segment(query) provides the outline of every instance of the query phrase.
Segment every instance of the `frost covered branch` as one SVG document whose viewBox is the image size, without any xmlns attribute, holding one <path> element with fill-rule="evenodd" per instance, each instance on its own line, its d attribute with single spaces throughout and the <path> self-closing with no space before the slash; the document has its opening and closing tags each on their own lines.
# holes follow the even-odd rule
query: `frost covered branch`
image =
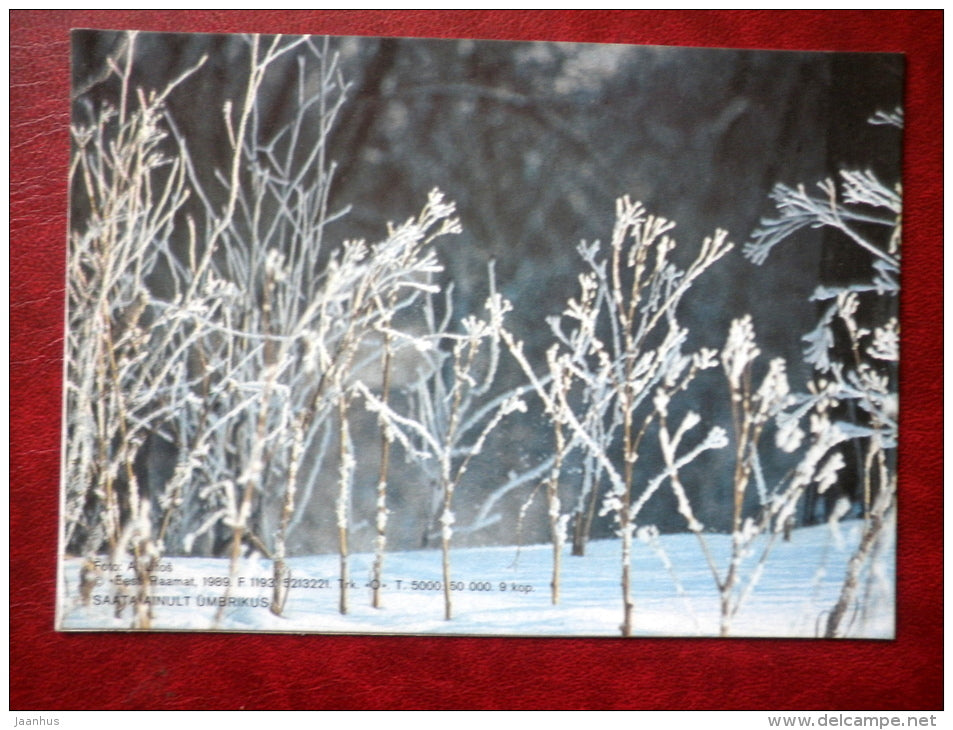
<svg viewBox="0 0 953 730">
<path fill-rule="evenodd" d="M 473 459 L 480 457 L 488 439 L 508 414 L 526 409 L 518 388 L 503 395 L 490 396 L 498 368 L 500 342 L 506 309 L 494 288 L 490 268 L 491 292 L 486 304 L 487 320 L 472 315 L 462 318 L 460 332 L 449 332 L 450 306 L 445 317 L 438 322 L 434 312 L 433 291 L 425 291 L 423 306 L 425 332 L 417 337 L 422 346 L 417 349 L 424 361 L 408 391 L 410 407 L 406 414 L 400 412 L 362 383 L 356 385 L 370 411 L 378 416 L 384 436 L 388 441 L 397 441 L 435 487 L 434 501 L 442 553 L 445 619 L 450 620 L 453 614 L 451 587 L 450 549 L 456 521 L 453 501 Z"/>
<path fill-rule="evenodd" d="M 682 353 L 687 332 L 677 324 L 677 308 L 698 277 L 733 248 L 724 230 L 704 240 L 692 262 L 683 271 L 668 259 L 676 243 L 669 235 L 675 223 L 647 214 L 643 206 L 624 196 L 616 201 L 616 219 L 608 252 L 603 256 L 598 243 L 580 245 L 579 252 L 587 269 L 579 278 L 579 294 L 569 299 L 561 317 L 549 320 L 556 342 L 547 355 L 546 381 L 534 371 L 516 337 L 504 332 L 504 341 L 533 386 L 554 428 L 556 462 L 546 483 L 553 544 L 561 548 L 567 519 L 559 514 L 558 467 L 570 449 L 580 447 L 586 460 L 584 488 L 573 516 L 577 540 L 584 541 L 591 516 L 598 482 L 604 474 L 609 486 L 603 498 L 602 514 L 612 514 L 622 541 L 623 636 L 632 634 L 634 605 L 631 594 L 631 547 L 638 514 L 661 480 L 637 485 L 635 466 L 644 448 L 645 436 L 659 415 L 658 400 L 650 396 L 658 391 L 668 400 L 686 389 L 699 369 L 713 364 L 707 352 L 693 356 Z M 621 445 L 621 464 L 608 457 L 616 443 Z M 719 441 L 716 437 L 705 448 L 715 448 Z M 702 451 L 691 452 L 692 459 Z"/>
<path fill-rule="evenodd" d="M 902 230 L 902 192 L 899 184 L 889 186 L 869 170 L 841 170 L 839 189 L 829 180 L 820 183 L 823 197 L 812 197 L 801 188 L 776 187 L 773 197 L 781 217 L 763 220 L 752 241 L 744 247 L 745 254 L 756 263 L 762 263 L 774 246 L 806 227 L 832 229 L 870 255 L 870 277 L 839 286 L 818 287 L 813 298 L 826 304 L 816 327 L 805 336 L 805 360 L 816 372 L 808 393 L 797 396 L 785 416 L 788 434 L 792 425 L 810 413 L 810 438 L 807 450 L 783 498 L 778 498 L 775 510 L 780 519 L 794 519 L 796 498 L 814 481 L 820 494 L 837 481 L 837 471 L 845 466 L 844 454 L 835 450 L 840 443 L 853 441 L 863 453 L 859 466 L 862 488 L 861 507 L 865 525 L 860 545 L 849 562 L 840 598 L 828 617 L 825 633 L 829 637 L 845 635 L 844 623 L 849 604 L 855 599 L 860 573 L 873 557 L 875 545 L 887 539 L 886 530 L 893 522 L 896 487 L 897 405 L 898 394 L 897 369 L 900 338 L 896 299 L 899 293 L 900 249 Z M 879 111 L 870 118 L 870 124 L 903 128 L 902 108 L 887 112 Z"/>
</svg>

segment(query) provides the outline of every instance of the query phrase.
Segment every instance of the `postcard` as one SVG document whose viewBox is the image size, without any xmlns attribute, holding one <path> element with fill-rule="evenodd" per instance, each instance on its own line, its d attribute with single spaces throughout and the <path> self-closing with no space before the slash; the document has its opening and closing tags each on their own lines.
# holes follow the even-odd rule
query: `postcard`
<svg viewBox="0 0 953 730">
<path fill-rule="evenodd" d="M 399 38 L 182 34 L 81 30 L 73 31 L 69 244 L 57 628 L 64 631 L 142 630 L 525 636 L 894 638 L 895 624 L 903 57 L 899 55 Z"/>
</svg>

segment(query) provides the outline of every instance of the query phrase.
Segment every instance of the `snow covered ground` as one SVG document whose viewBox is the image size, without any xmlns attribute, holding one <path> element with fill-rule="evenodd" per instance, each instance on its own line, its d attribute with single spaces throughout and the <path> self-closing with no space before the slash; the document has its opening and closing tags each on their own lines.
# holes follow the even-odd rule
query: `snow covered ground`
<svg viewBox="0 0 953 730">
<path fill-rule="evenodd" d="M 563 557 L 561 602 L 553 607 L 550 595 L 552 549 L 547 545 L 458 549 L 452 552 L 453 620 L 444 620 L 440 550 L 395 553 L 386 555 L 382 609 L 370 607 L 371 554 L 357 554 L 350 557 L 349 613 L 339 613 L 339 557 L 331 554 L 290 559 L 293 583 L 283 617 L 274 616 L 266 606 L 271 597 L 269 561 L 249 559 L 227 593 L 222 584 L 230 569 L 226 560 L 205 558 L 164 558 L 153 589 L 154 629 L 294 632 L 554 636 L 619 636 L 622 617 L 619 540 L 591 542 L 586 557 Z M 778 539 L 757 584 L 732 622 L 732 636 L 815 637 L 838 597 L 849 557 L 859 537 L 861 523 L 848 521 L 833 529 L 826 525 L 795 530 L 789 543 Z M 719 621 L 718 592 L 697 541 L 691 533 L 659 536 L 655 546 L 642 540 L 636 543 L 633 555 L 633 586 L 635 634 L 643 636 L 718 636 Z M 129 629 L 133 610 L 127 605 L 120 618 L 113 617 L 117 592 L 109 580 L 133 578 L 130 570 L 114 573 L 107 567 L 85 606 L 79 599 L 80 560 L 68 559 L 61 574 L 59 624 L 63 630 Z M 894 558 L 891 551 L 863 576 L 850 629 L 850 636 L 890 639 L 894 632 Z M 715 534 L 708 538 L 723 571 L 730 546 L 730 537 Z M 214 626 L 215 615 L 223 599 L 227 605 L 220 625 Z M 755 564 L 752 557 L 741 573 L 746 581 Z M 124 589 L 134 597 L 135 586 Z"/>
</svg>

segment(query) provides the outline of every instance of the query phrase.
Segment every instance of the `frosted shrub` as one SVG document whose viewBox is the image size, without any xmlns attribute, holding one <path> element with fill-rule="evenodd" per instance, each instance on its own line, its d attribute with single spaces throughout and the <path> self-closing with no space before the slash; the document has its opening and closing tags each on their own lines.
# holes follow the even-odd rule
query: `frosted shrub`
<svg viewBox="0 0 953 730">
<path fill-rule="evenodd" d="M 365 398 L 368 409 L 378 415 L 386 439 L 399 441 L 411 460 L 417 463 L 435 489 L 434 499 L 441 546 L 445 619 L 450 620 L 453 614 L 450 551 L 456 518 L 453 501 L 473 459 L 480 457 L 487 440 L 508 414 L 526 409 L 518 391 L 493 396 L 491 389 L 496 379 L 505 306 L 499 295 L 493 291 L 486 304 L 487 318 L 483 319 L 470 315 L 462 319 L 459 333 L 448 330 L 452 310 L 449 291 L 447 295 L 446 317 L 436 320 L 432 292 L 428 292 L 424 309 L 426 331 L 415 338 L 414 345 L 427 359 L 418 370 L 418 378 L 408 387 L 409 413 L 402 414 L 360 382 L 357 386 Z"/>
<path fill-rule="evenodd" d="M 72 221 L 68 278 L 68 330 L 66 352 L 66 425 L 68 449 L 64 461 L 65 500 L 62 543 L 86 554 L 107 550 L 110 565 L 125 565 L 131 556 L 138 582 L 137 599 L 148 596 L 151 571 L 161 550 L 162 534 L 157 534 L 148 494 L 143 494 L 135 466 L 144 443 L 185 400 L 183 351 L 198 339 L 193 331 L 176 338 L 169 333 L 175 327 L 176 313 L 158 309 L 144 281 L 167 261 L 175 219 L 188 197 L 185 165 L 164 153 L 169 134 L 163 123 L 163 102 L 182 77 L 157 94 L 131 89 L 135 35 L 130 36 L 123 56 L 114 60 L 111 71 L 119 80 L 122 94 L 117 106 L 81 105 L 71 128 L 74 145 L 70 176 L 71 193 L 77 206 L 86 211 L 85 219 Z M 147 604 L 138 599 L 134 626 L 148 629 L 151 618 Z M 205 306 L 196 300 L 194 309 Z"/>
<path fill-rule="evenodd" d="M 559 466 L 568 450 L 579 447 L 594 466 L 595 477 L 584 483 L 591 490 L 603 475 L 609 484 L 600 513 L 613 517 L 621 543 L 622 634 L 632 635 L 634 608 L 631 571 L 632 541 L 641 509 L 675 467 L 639 484 L 635 468 L 646 447 L 646 436 L 672 400 L 687 389 L 700 370 L 715 364 L 709 351 L 689 355 L 683 351 L 688 332 L 677 323 L 677 308 L 697 278 L 731 249 L 725 230 L 705 239 L 688 269 L 680 270 L 668 258 L 676 243 L 668 234 L 675 224 L 646 213 L 642 205 L 624 197 L 617 201 L 615 226 L 607 255 L 602 255 L 599 243 L 580 245 L 579 251 L 587 269 L 579 278 L 579 295 L 569 300 L 562 316 L 549 320 L 556 342 L 547 355 L 547 373 L 537 374 L 525 356 L 522 343 L 504 332 L 508 347 L 529 378 L 555 428 L 557 457 L 547 487 L 554 553 L 553 601 L 557 600 L 559 552 L 565 537 L 557 486 Z M 677 463 L 679 468 L 706 450 L 725 446 L 723 431 L 715 427 Z M 586 520 L 585 503 L 595 495 L 580 494 L 573 519 Z M 614 445 L 621 445 L 621 465 L 609 456 Z M 694 425 L 690 414 L 679 434 Z"/>
<path fill-rule="evenodd" d="M 389 324 L 395 312 L 415 301 L 421 293 L 431 292 L 432 288 L 424 282 L 440 270 L 430 245 L 438 237 L 459 231 L 458 221 L 452 217 L 455 209 L 452 203 L 445 202 L 442 194 L 434 189 L 420 215 L 395 228 L 386 240 L 365 250 L 362 243 L 353 244 L 360 252 L 355 259 L 362 262 L 358 278 L 346 286 L 349 293 L 348 312 L 352 329 L 345 333 L 333 355 L 326 353 L 320 357 L 325 361 L 320 382 L 327 383 L 328 392 L 335 394 L 339 423 L 340 475 L 336 509 L 336 521 L 339 533 L 339 550 L 341 557 L 341 613 L 347 613 L 346 589 L 350 582 L 347 573 L 349 509 L 354 470 L 354 458 L 347 421 L 351 398 L 359 392 L 388 408 L 385 401 L 374 395 L 363 381 L 353 377 L 363 369 L 356 358 L 361 341 L 385 331 L 384 381 L 389 380 L 387 359 L 395 346 Z M 382 459 L 382 476 L 378 485 L 378 515 L 377 567 L 379 571 L 383 555 L 386 517 L 386 461 Z M 334 315 L 328 322 L 341 323 L 340 315 Z M 413 347 L 415 343 L 409 339 L 401 345 Z M 390 437 L 386 429 L 383 436 L 389 441 Z M 319 390 L 316 397 L 325 397 Z"/>
<path fill-rule="evenodd" d="M 821 464 L 823 456 L 843 442 L 857 443 L 863 455 L 860 460 L 861 487 L 860 506 L 864 521 L 860 544 L 849 561 L 839 599 L 828 615 L 824 633 L 827 637 L 845 636 L 863 572 L 873 575 L 872 561 L 880 547 L 890 541 L 895 520 L 899 326 L 896 314 L 899 289 L 902 195 L 900 187 L 887 185 L 869 170 L 841 170 L 839 185 L 829 178 L 818 184 L 819 195 L 811 194 L 802 186 L 777 185 L 772 193 L 779 217 L 763 220 L 752 241 L 744 249 L 745 255 L 757 264 L 765 261 L 773 247 L 805 228 L 827 228 L 867 254 L 870 270 L 851 284 L 818 287 L 811 298 L 824 306 L 816 328 L 804 336 L 804 358 L 816 373 L 808 393 L 799 395 L 790 419 L 812 412 L 808 456 L 818 468 L 818 491 L 823 491 L 835 482 L 837 468 L 845 465 L 842 453 L 834 452 Z M 876 113 L 870 123 L 902 127 L 902 111 Z"/>
<path fill-rule="evenodd" d="M 360 361 L 361 348 L 389 330 L 395 314 L 416 303 L 426 288 L 421 285 L 441 269 L 430 244 L 438 237 L 458 231 L 453 205 L 433 190 L 420 215 L 390 229 L 380 244 L 350 241 L 334 248 L 325 242 L 325 226 L 340 214 L 327 210 L 333 167 L 326 159 L 326 139 L 346 93 L 333 54 L 310 38 L 248 37 L 244 97 L 227 102 L 220 111 L 229 144 L 227 168 L 211 175 L 193 162 L 187 135 L 179 131 L 163 103 L 188 73 L 158 94 L 131 88 L 137 34 L 130 34 L 110 68 L 119 83 L 119 106 L 77 102 L 92 122 L 75 121 L 71 182 L 73 205 L 69 282 L 64 547 L 89 555 L 107 550 L 112 565 L 134 562 L 141 592 L 149 591 L 148 572 L 160 555 L 212 551 L 225 534 L 233 584 L 244 549 L 251 547 L 273 559 L 275 589 L 271 609 L 280 614 L 287 599 L 286 542 L 337 435 L 339 470 L 337 513 L 342 575 L 346 577 L 351 474 L 347 416 L 359 377 L 379 378 L 378 366 Z M 293 110 L 285 123 L 266 127 L 259 92 L 275 63 L 294 54 L 298 75 Z M 142 490 L 137 465 L 148 443 L 174 445 L 178 463 L 165 483 Z M 136 627 L 149 627 L 148 609 L 133 618 Z M 343 580 L 341 610 L 348 610 Z"/>
<path fill-rule="evenodd" d="M 778 358 L 771 360 L 759 386 L 755 387 L 754 367 L 760 354 L 751 317 L 746 315 L 731 322 L 728 337 L 719 358 L 727 380 L 730 395 L 734 461 L 730 491 L 731 547 L 727 565 L 720 566 L 709 545 L 704 526 L 696 516 L 679 474 L 683 461 L 675 457 L 684 434 L 698 424 L 698 416 L 690 412 L 674 432 L 670 429 L 664 402 L 660 407 L 659 441 L 679 513 L 698 540 L 719 595 L 720 607 L 720 635 L 727 636 L 730 632 L 731 620 L 757 582 L 778 533 L 770 528 L 785 521 L 778 516 L 790 503 L 790 489 L 799 494 L 798 487 L 787 484 L 770 488 L 765 484 L 760 465 L 759 449 L 763 432 L 771 421 L 781 419 L 792 398 L 783 359 Z M 745 561 L 753 556 L 756 539 L 766 531 L 771 534 L 749 572 L 745 573 Z M 786 433 L 778 443 L 785 452 L 796 449 L 801 433 L 795 424 L 793 433 Z M 717 427 L 710 434 L 722 447 L 729 444 L 727 432 Z M 746 503 L 754 490 L 758 510 L 746 513 Z"/>
</svg>

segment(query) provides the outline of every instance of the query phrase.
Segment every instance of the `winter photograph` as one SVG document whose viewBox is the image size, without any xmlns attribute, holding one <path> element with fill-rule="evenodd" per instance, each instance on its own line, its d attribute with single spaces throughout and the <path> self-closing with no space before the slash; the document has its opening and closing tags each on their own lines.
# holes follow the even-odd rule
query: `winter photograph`
<svg viewBox="0 0 953 730">
<path fill-rule="evenodd" d="M 796 52 L 599 44 L 394 38 L 186 34 L 77 30 L 72 32 L 71 141 L 57 628 L 62 631 L 202 631 L 502 636 L 895 638 L 897 443 L 904 58 L 897 54 Z"/>
</svg>

